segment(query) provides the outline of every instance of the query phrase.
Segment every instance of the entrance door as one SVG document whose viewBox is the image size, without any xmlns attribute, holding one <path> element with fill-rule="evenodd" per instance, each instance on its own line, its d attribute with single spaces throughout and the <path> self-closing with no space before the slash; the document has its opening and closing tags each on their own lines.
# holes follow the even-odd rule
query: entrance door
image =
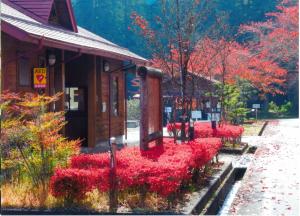
<svg viewBox="0 0 300 216">
<path fill-rule="evenodd" d="M 82 146 L 87 146 L 87 89 L 83 87 L 77 87 L 66 87 L 66 96 L 65 107 L 67 124 L 65 128 L 66 136 L 70 139 L 78 139 L 78 138 L 82 140 Z"/>
</svg>

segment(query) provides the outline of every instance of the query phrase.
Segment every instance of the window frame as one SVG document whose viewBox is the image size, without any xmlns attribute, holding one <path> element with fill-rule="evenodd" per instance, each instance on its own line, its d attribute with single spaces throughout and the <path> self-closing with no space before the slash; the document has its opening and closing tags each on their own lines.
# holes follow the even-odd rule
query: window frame
<svg viewBox="0 0 300 216">
<path fill-rule="evenodd" d="M 120 98 L 119 91 L 119 78 L 118 76 L 114 76 L 112 77 L 111 92 L 112 96 L 111 97 L 111 111 L 113 115 L 113 116 L 118 117 L 120 115 L 119 102 L 119 96 Z"/>
<path fill-rule="evenodd" d="M 33 80 L 32 79 L 32 68 L 30 66 L 30 58 L 25 56 L 20 56 L 17 61 L 17 85 L 21 87 L 32 87 Z M 23 76 L 21 76 L 21 72 L 25 73 L 24 72 L 24 69 L 22 72 L 21 67 L 23 68 L 23 65 L 21 65 L 21 62 L 24 61 L 26 62 L 26 64 L 27 72 L 26 70 L 27 75 L 27 79 L 28 79 L 26 83 L 22 83 L 21 78 L 23 78 Z"/>
</svg>

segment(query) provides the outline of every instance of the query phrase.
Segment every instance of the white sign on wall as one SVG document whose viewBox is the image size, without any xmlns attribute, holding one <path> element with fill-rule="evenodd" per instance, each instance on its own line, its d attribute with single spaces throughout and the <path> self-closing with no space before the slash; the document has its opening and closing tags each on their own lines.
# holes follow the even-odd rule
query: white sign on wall
<svg viewBox="0 0 300 216">
<path fill-rule="evenodd" d="M 165 112 L 168 113 L 172 112 L 172 107 L 165 107 Z"/>
<path fill-rule="evenodd" d="M 194 119 L 201 119 L 202 118 L 202 114 L 201 111 L 196 110 L 191 112 L 191 117 Z"/>
<path fill-rule="evenodd" d="M 261 108 L 260 107 L 260 104 L 254 104 L 253 103 L 252 108 L 257 109 Z"/>
</svg>

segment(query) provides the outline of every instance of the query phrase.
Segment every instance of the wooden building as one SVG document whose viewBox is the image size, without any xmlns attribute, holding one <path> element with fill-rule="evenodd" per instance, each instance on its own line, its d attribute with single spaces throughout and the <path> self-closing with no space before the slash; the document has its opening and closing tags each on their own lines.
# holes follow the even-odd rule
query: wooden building
<svg viewBox="0 0 300 216">
<path fill-rule="evenodd" d="M 1 90 L 8 90 L 16 92 L 31 92 L 44 93 L 48 95 L 53 95 L 58 92 L 64 92 L 63 97 L 49 108 L 54 111 L 66 110 L 65 116 L 68 123 L 65 128 L 65 135 L 70 138 L 79 138 L 84 139 L 83 146 L 93 147 L 112 136 L 119 137 L 124 134 L 126 117 L 125 106 L 125 68 L 133 67 L 137 65 L 145 65 L 147 60 L 113 43 L 78 26 L 75 20 L 70 0 L 1 0 L 1 43 L 2 49 L 1 58 Z"/>
<path fill-rule="evenodd" d="M 207 120 L 212 108 L 217 108 L 217 104 L 218 102 L 217 98 L 211 97 L 206 94 L 215 91 L 215 84 L 219 82 L 217 80 L 202 76 L 191 73 L 188 73 L 186 84 L 186 97 L 192 100 L 192 111 L 201 111 L 201 120 Z M 165 76 L 162 86 L 163 98 L 163 105 L 164 109 L 163 122 L 165 126 L 168 120 L 172 119 L 178 121 L 181 115 L 182 115 L 180 106 L 180 102 L 176 102 L 181 99 L 180 84 L 180 78 L 175 79 L 171 79 L 171 77 Z M 212 104 L 211 108 L 210 102 Z"/>
</svg>

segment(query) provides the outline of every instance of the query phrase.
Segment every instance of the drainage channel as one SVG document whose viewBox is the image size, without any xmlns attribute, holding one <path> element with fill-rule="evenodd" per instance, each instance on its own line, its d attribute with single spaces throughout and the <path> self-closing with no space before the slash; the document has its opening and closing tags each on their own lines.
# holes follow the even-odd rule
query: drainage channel
<svg viewBox="0 0 300 216">
<path fill-rule="evenodd" d="M 220 208 L 217 214 L 218 215 L 222 216 L 225 215 L 229 215 L 230 208 L 232 203 L 233 203 L 235 197 L 241 185 L 241 180 L 244 175 L 244 174 L 246 170 L 244 167 L 243 169 L 239 169 L 235 171 L 237 172 L 235 178 L 236 178 L 231 188 L 224 201 L 223 200 L 223 204 Z"/>
<path fill-rule="evenodd" d="M 253 154 L 256 152 L 256 147 L 249 147 L 246 154 L 242 155 L 241 158 L 233 163 L 234 168 L 233 169 L 224 180 L 220 186 L 215 193 L 212 199 L 207 203 L 206 207 L 202 210 L 201 215 L 228 215 L 231 206 L 242 183 L 243 177 L 249 165 L 253 158 Z"/>
<path fill-rule="evenodd" d="M 218 189 L 215 193 L 212 199 L 208 202 L 206 206 L 203 210 L 200 215 L 215 215 L 219 214 L 222 209 L 227 208 L 229 210 L 230 207 L 235 195 L 237 193 L 232 190 L 238 190 L 238 186 L 235 186 L 236 182 L 240 182 L 246 170 L 246 168 L 234 168 L 230 173 L 224 180 Z M 230 196 L 229 198 L 230 194 L 232 194 L 231 197 Z"/>
</svg>

